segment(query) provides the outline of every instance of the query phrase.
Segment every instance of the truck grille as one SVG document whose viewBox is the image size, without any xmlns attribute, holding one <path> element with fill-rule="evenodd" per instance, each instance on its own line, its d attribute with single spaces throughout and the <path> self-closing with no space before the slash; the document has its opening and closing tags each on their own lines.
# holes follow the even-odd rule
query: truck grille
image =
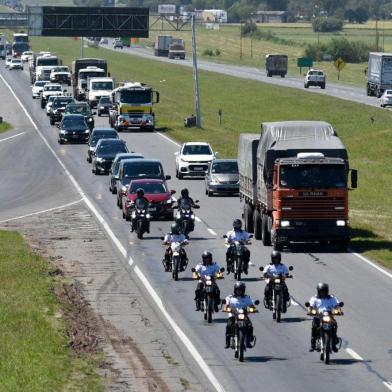
<svg viewBox="0 0 392 392">
<path fill-rule="evenodd" d="M 281 207 L 282 219 L 318 219 L 322 218 L 329 219 L 341 219 L 346 215 L 345 206 L 345 199 L 342 197 L 313 197 L 308 198 L 282 198 Z"/>
</svg>

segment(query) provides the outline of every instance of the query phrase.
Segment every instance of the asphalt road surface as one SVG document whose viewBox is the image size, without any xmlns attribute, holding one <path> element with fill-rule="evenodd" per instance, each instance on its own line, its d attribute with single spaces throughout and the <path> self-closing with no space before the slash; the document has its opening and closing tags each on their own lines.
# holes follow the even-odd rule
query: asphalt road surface
<svg viewBox="0 0 392 392">
<path fill-rule="evenodd" d="M 43 146 L 39 161 L 29 161 L 32 145 L 28 139 L 19 139 L 19 155 L 0 142 L 2 176 L 8 176 L 2 194 L 16 195 L 14 201 L 9 197 L 0 199 L 0 214 L 5 217 L 9 211 L 17 212 L 22 199 L 19 166 L 35 164 L 40 173 L 59 182 L 59 189 L 47 184 L 32 191 L 31 198 L 38 201 L 42 198 L 41 209 L 50 208 L 51 193 L 56 191 L 62 195 L 69 192 L 68 203 L 78 198 L 81 192 L 88 200 L 89 209 L 93 209 L 119 251 L 129 262 L 129 267 L 149 290 L 148 296 L 152 291 L 157 308 L 177 323 L 173 334 L 181 335 L 179 345 L 183 351 L 188 352 L 182 344 L 181 332 L 191 341 L 206 365 L 199 373 L 201 380 L 211 370 L 216 382 L 214 387 L 205 380 L 206 389 L 232 391 L 260 390 L 295 391 L 360 391 L 367 392 L 392 390 L 391 380 L 392 339 L 390 324 L 392 309 L 392 275 L 350 253 L 334 253 L 328 249 L 306 247 L 283 253 L 283 262 L 294 267 L 294 279 L 287 281 L 294 302 L 280 324 L 273 322 L 271 313 L 260 306 L 260 312 L 252 317 L 257 343 L 255 348 L 247 351 L 244 364 L 233 359 L 233 350 L 224 350 L 225 314 L 217 314 L 212 325 L 206 325 L 201 314 L 194 311 L 194 295 L 195 283 L 190 280 L 190 268 L 200 260 L 201 253 L 207 249 L 213 252 L 216 261 L 224 267 L 225 251 L 222 235 L 230 229 L 233 219 L 241 216 L 241 205 L 237 197 L 206 197 L 202 180 L 178 180 L 174 178 L 175 171 L 174 154 L 180 147 L 161 133 L 125 132 L 121 134 L 130 150 L 143 153 L 146 158 L 157 158 L 162 161 L 166 173 L 174 176 L 168 185 L 179 192 L 182 187 L 188 187 L 193 198 L 200 200 L 201 209 L 197 210 L 198 220 L 187 250 L 190 261 L 189 269 L 175 283 L 163 270 L 161 262 L 164 249 L 159 238 L 169 230 L 170 222 L 159 221 L 151 224 L 152 232 L 140 241 L 129 230 L 129 224 L 122 219 L 121 211 L 116 207 L 115 196 L 108 191 L 108 176 L 96 176 L 91 173 L 91 165 L 86 162 L 87 147 L 83 145 L 58 145 L 57 140 L 57 128 L 49 125 L 49 121 L 37 100 L 32 100 L 27 72 L 7 71 L 1 62 L 0 72 L 17 96 L 45 139 L 80 187 L 79 192 L 75 192 L 76 183 L 65 179 L 64 172 L 47 147 Z M 332 356 L 331 364 L 327 366 L 320 361 L 318 353 L 308 353 L 311 322 L 305 314 L 304 304 L 315 291 L 315 287 L 318 281 L 328 281 L 332 292 L 345 304 L 345 316 L 338 319 L 339 333 L 343 340 L 342 350 Z M 262 301 L 264 288 L 258 267 L 269 262 L 270 247 L 263 247 L 259 240 L 250 245 L 252 266 L 245 280 L 248 294 Z M 223 297 L 232 292 L 234 277 L 230 275 L 218 283 Z M 186 356 L 194 370 L 205 365 L 192 361 L 197 355 L 193 352 Z M 107 117 L 97 118 L 96 125 L 108 125 Z M 64 190 L 64 180 L 69 182 Z M 1 97 L 2 103 L 7 97 Z"/>
</svg>

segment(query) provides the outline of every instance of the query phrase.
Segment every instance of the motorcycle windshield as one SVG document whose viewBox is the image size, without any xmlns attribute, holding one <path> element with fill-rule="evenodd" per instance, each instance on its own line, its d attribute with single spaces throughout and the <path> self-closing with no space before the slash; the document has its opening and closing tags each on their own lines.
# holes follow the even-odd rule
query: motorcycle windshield
<svg viewBox="0 0 392 392">
<path fill-rule="evenodd" d="M 136 199 L 135 204 L 136 208 L 140 210 L 143 210 L 147 208 L 147 205 L 145 201 L 144 200 Z"/>
<path fill-rule="evenodd" d="M 182 208 L 180 209 L 186 210 L 190 210 L 191 208 L 191 204 L 189 200 L 183 200 L 185 201 L 181 201 L 180 207 Z"/>
</svg>

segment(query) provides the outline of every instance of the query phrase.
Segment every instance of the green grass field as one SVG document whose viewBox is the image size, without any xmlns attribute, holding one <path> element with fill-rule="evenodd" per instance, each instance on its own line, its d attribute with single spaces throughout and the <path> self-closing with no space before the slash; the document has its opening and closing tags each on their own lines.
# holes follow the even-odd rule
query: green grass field
<svg viewBox="0 0 392 392">
<path fill-rule="evenodd" d="M 76 391 L 103 391 L 100 379 L 95 372 L 91 361 L 77 357 L 67 346 L 67 340 L 63 333 L 64 326 L 61 320 L 54 316 L 60 310 L 50 289 L 54 278 L 49 277 L 50 266 L 46 260 L 32 253 L 19 233 L 0 231 L 0 323 L 1 327 L 0 340 L 0 350 L 1 356 L 0 367 L 1 391 L 8 392 Z"/>
<path fill-rule="evenodd" d="M 392 114 L 388 111 L 316 94 L 309 94 L 296 89 L 285 88 L 229 77 L 214 73 L 200 72 L 200 87 L 203 130 L 187 129 L 182 126 L 184 117 L 194 112 L 192 71 L 184 67 L 147 60 L 117 52 L 114 57 L 112 50 L 85 48 L 85 56 L 106 58 L 109 62 L 109 69 L 117 81 L 126 80 L 138 80 L 150 84 L 161 93 L 161 102 L 155 108 L 158 126 L 170 136 L 180 141 L 201 140 L 210 141 L 219 152 L 221 157 L 236 157 L 238 137 L 241 132 L 259 132 L 262 121 L 293 120 L 324 120 L 332 123 L 350 151 L 351 167 L 359 169 L 359 188 L 351 193 L 351 220 L 357 235 L 353 242 L 355 247 L 392 268 L 392 255 L 391 251 L 392 237 L 389 227 L 392 222 L 392 206 L 389 195 L 392 194 L 392 175 L 387 166 L 387 158 L 392 147 Z M 66 65 L 80 55 L 79 42 L 72 39 L 42 38 L 34 38 L 32 41 L 34 50 L 50 49 L 60 55 Z M 223 110 L 223 124 L 219 127 L 218 118 L 219 107 Z M 370 120 L 370 116 L 375 119 L 373 124 Z"/>
<path fill-rule="evenodd" d="M 2 122 L 1 124 L 0 122 L 0 133 L 5 132 L 11 129 L 12 129 L 12 125 L 6 122 Z"/>
</svg>

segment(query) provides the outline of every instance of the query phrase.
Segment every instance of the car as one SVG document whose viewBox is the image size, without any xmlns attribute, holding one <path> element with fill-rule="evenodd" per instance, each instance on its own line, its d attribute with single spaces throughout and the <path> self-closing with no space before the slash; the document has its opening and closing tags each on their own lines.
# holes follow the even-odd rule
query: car
<svg viewBox="0 0 392 392">
<path fill-rule="evenodd" d="M 50 124 L 54 126 L 56 122 L 60 122 L 62 118 L 64 112 L 66 108 L 70 103 L 74 103 L 76 101 L 70 96 L 59 96 L 55 97 L 49 109 Z"/>
<path fill-rule="evenodd" d="M 388 106 L 392 106 L 392 90 L 385 90 L 381 97 L 380 98 L 380 106 L 384 108 Z"/>
<path fill-rule="evenodd" d="M 318 86 L 322 88 L 320 89 L 325 89 L 326 83 L 326 77 L 325 73 L 321 70 L 317 69 L 310 69 L 305 75 L 304 87 L 309 89 L 309 86 Z"/>
<path fill-rule="evenodd" d="M 108 39 L 106 38 L 101 38 L 100 42 L 98 43 L 101 45 L 108 45 Z"/>
<path fill-rule="evenodd" d="M 123 43 L 121 39 L 117 39 L 113 40 L 113 45 L 115 49 L 118 48 L 123 49 Z"/>
<path fill-rule="evenodd" d="M 73 101 L 72 103 L 68 104 L 66 108 L 65 109 L 64 114 L 81 114 L 84 116 L 87 123 L 91 131 L 94 127 L 94 123 L 95 124 L 93 115 L 97 113 L 92 111 L 88 103 L 84 102 L 77 102 Z"/>
<path fill-rule="evenodd" d="M 77 114 L 68 114 L 63 116 L 61 122 L 58 126 L 59 130 L 58 143 L 62 144 L 66 142 L 87 142 L 89 137 L 90 131 L 86 123 L 84 116 Z"/>
<path fill-rule="evenodd" d="M 9 68 L 10 65 L 12 60 L 12 57 L 6 57 L 5 62 L 5 67 L 8 68 Z"/>
<path fill-rule="evenodd" d="M 215 193 L 234 194 L 239 193 L 239 176 L 238 163 L 236 159 L 215 159 L 209 166 L 208 171 L 205 178 L 205 191 L 206 195 L 211 196 Z"/>
<path fill-rule="evenodd" d="M 21 56 L 21 60 L 24 62 L 27 62 L 34 57 L 34 53 L 31 51 L 26 51 L 24 52 L 23 52 Z"/>
<path fill-rule="evenodd" d="M 119 139 L 119 135 L 118 135 L 117 131 L 112 128 L 94 128 L 91 133 L 88 142 L 87 158 L 87 162 L 91 163 L 92 161 L 92 156 L 94 155 L 95 149 L 99 140 L 103 138 Z"/>
<path fill-rule="evenodd" d="M 109 116 L 109 111 L 112 106 L 112 104 L 111 100 L 109 96 L 101 96 L 97 105 L 97 110 L 98 116 L 101 116 L 103 114 L 108 114 Z"/>
<path fill-rule="evenodd" d="M 8 43 L 5 45 L 6 49 L 6 54 L 8 55 L 12 55 L 12 45 Z"/>
<path fill-rule="evenodd" d="M 107 139 L 100 139 L 97 144 L 93 157 L 92 164 L 92 171 L 95 175 L 102 174 L 108 174 L 111 167 L 115 156 L 119 153 L 127 153 L 128 149 L 124 140 L 112 138 Z"/>
<path fill-rule="evenodd" d="M 132 153 L 121 153 L 117 154 L 112 164 L 112 166 L 109 172 L 110 173 L 109 184 L 109 189 L 111 193 L 116 194 L 117 193 L 116 180 L 117 179 L 115 179 L 118 174 L 119 169 L 121 161 L 127 159 L 143 159 L 144 157 L 145 156 L 139 153 L 134 153 L 130 152 Z"/>
<path fill-rule="evenodd" d="M 47 101 L 49 96 L 61 96 L 64 94 L 62 88 L 61 84 L 53 83 L 49 83 L 45 84 L 41 93 L 41 108 L 45 108 Z"/>
<path fill-rule="evenodd" d="M 19 58 L 12 58 L 11 63 L 9 65 L 9 70 L 13 70 L 18 69 L 23 70 L 24 67 L 23 64 L 22 60 Z"/>
<path fill-rule="evenodd" d="M 45 107 L 45 111 L 47 116 L 50 116 L 50 110 L 54 100 L 57 96 L 49 96 Z"/>
<path fill-rule="evenodd" d="M 33 99 L 40 98 L 40 96 L 43 90 L 43 87 L 49 82 L 45 81 L 36 81 L 32 87 L 32 97 Z"/>
<path fill-rule="evenodd" d="M 71 74 L 69 70 L 68 66 L 58 66 L 53 68 L 50 71 L 50 77 L 49 75 L 50 82 L 55 83 L 66 84 L 71 87 Z"/>
<path fill-rule="evenodd" d="M 171 175 L 165 175 L 163 169 L 162 165 L 160 161 L 156 159 L 125 159 L 120 162 L 119 172 L 117 176 L 115 176 L 117 192 L 117 205 L 121 210 L 122 206 L 122 198 L 126 192 L 128 188 L 130 181 L 136 179 L 140 179 L 144 178 L 149 179 L 160 179 L 167 180 L 171 179 Z"/>
<path fill-rule="evenodd" d="M 204 176 L 207 172 L 209 164 L 214 160 L 217 153 L 214 153 L 211 147 L 208 143 L 202 142 L 187 142 L 182 145 L 180 151 L 175 153 L 176 157 L 176 178 L 181 179 L 185 176 Z"/>
<path fill-rule="evenodd" d="M 134 207 L 134 203 L 137 196 L 136 192 L 139 188 L 144 190 L 144 196 L 150 203 L 148 210 L 152 218 L 162 218 L 168 220 L 174 220 L 173 211 L 173 206 L 174 200 L 172 196 L 175 192 L 174 190 L 169 191 L 165 180 L 161 179 L 141 179 L 139 180 L 132 180 L 127 188 L 127 192 L 122 196 L 122 217 L 128 221 L 131 219 L 131 212 Z"/>
</svg>

